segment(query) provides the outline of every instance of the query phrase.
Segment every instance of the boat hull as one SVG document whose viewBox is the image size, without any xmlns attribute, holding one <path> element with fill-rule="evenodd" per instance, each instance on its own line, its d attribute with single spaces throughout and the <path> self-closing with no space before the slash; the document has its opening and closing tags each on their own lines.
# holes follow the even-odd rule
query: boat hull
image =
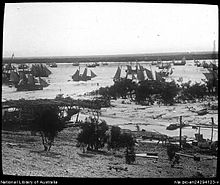
<svg viewBox="0 0 220 185">
<path fill-rule="evenodd" d="M 43 90 L 43 86 L 41 85 L 17 85 L 15 86 L 18 92 L 19 91 L 32 91 L 39 90 Z"/>
</svg>

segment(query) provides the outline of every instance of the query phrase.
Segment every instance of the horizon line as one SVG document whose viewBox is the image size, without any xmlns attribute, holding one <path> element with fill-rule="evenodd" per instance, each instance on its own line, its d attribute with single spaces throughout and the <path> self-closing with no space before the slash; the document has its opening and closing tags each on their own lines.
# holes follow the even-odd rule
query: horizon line
<svg viewBox="0 0 220 185">
<path fill-rule="evenodd" d="M 69 55 L 49 56 L 18 56 L 14 56 L 14 59 L 19 58 L 64 58 L 64 57 L 68 58 L 77 57 L 75 58 L 82 57 L 98 57 L 113 56 L 111 57 L 117 56 L 121 56 L 138 55 L 153 55 L 158 54 L 156 55 L 163 54 L 180 54 L 180 53 L 184 54 L 188 54 L 203 53 L 218 53 L 218 51 L 212 51 L 208 50 L 210 51 L 185 51 L 169 52 L 159 52 L 143 53 L 133 53 L 117 54 L 102 54 L 86 55 L 72 55 L 74 56 Z M 2 59 L 5 59 L 12 58 L 12 56 L 2 56 Z"/>
</svg>

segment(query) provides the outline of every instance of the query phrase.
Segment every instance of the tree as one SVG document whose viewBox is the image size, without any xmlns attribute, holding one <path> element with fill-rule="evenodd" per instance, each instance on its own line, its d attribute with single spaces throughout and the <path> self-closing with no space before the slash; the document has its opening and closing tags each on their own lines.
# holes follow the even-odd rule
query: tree
<svg viewBox="0 0 220 185">
<path fill-rule="evenodd" d="M 108 143 L 108 148 L 111 149 L 109 148 L 118 149 L 119 147 L 119 143 L 120 139 L 121 131 L 120 127 L 116 126 L 112 126 L 110 132 Z"/>
<path fill-rule="evenodd" d="M 184 97 L 186 99 L 192 100 L 196 98 L 203 98 L 206 94 L 207 96 L 207 85 L 198 83 L 196 83 L 192 85 L 190 85 L 190 81 L 189 83 L 182 84 L 182 93 L 181 91 L 182 97 Z"/>
<path fill-rule="evenodd" d="M 126 163 L 129 164 L 133 163 L 135 160 L 135 153 L 134 151 L 135 141 L 132 136 L 131 134 L 126 133 L 122 133 L 120 136 L 120 147 L 126 147 L 126 151 L 125 155 Z"/>
<path fill-rule="evenodd" d="M 58 133 L 59 132 L 65 128 L 65 122 L 62 122 L 58 114 L 58 108 L 56 107 L 47 107 L 46 109 L 41 107 L 36 111 L 35 109 L 35 118 L 32 125 L 32 130 L 40 132 L 40 133 L 42 140 L 42 144 L 44 145 L 44 149 L 45 151 L 49 151 L 54 141 L 54 140 Z"/>
<path fill-rule="evenodd" d="M 161 88 L 162 90 L 160 94 L 162 101 L 165 105 L 170 104 L 168 105 L 173 105 L 175 101 L 174 100 L 174 99 L 177 95 L 179 91 L 179 89 L 175 82 L 173 81 L 169 82 L 163 82 L 162 84 L 162 88 Z"/>
<path fill-rule="evenodd" d="M 108 147 L 114 149 L 122 148 L 126 148 L 125 155 L 126 163 L 130 164 L 131 163 L 135 161 L 135 153 L 134 151 L 135 141 L 131 134 L 129 133 L 121 133 L 121 131 L 120 127 L 116 126 L 112 126 L 110 134 L 110 138 L 111 138 L 109 142 L 108 143 Z"/>
<path fill-rule="evenodd" d="M 88 149 L 93 149 L 97 150 L 100 148 L 104 147 L 104 145 L 107 141 L 106 132 L 108 130 L 108 126 L 104 120 L 99 120 L 98 118 L 94 117 L 89 117 L 88 119 L 87 117 L 83 125 L 82 123 L 81 129 L 82 129 L 80 133 L 78 134 L 77 138 L 78 142 L 82 144 L 86 144 Z"/>
</svg>

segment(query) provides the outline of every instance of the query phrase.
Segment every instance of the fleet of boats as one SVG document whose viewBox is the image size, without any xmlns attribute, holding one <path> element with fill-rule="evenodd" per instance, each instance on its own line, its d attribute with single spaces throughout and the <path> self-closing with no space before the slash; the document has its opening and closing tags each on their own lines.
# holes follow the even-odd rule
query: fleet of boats
<svg viewBox="0 0 220 185">
<path fill-rule="evenodd" d="M 2 83 L 8 85 L 10 87 L 14 86 L 17 90 L 18 91 L 28 91 L 41 90 L 45 87 L 49 86 L 49 83 L 48 83 L 43 79 L 40 77 L 48 77 L 51 73 L 51 72 L 45 65 L 41 64 L 34 64 L 30 67 L 26 64 L 19 64 L 17 68 L 13 65 L 10 63 L 9 63 L 2 66 Z"/>
<path fill-rule="evenodd" d="M 115 82 L 119 81 L 123 79 L 130 79 L 138 82 L 146 80 L 146 79 L 151 80 L 163 80 L 165 76 L 166 77 L 172 74 L 173 72 L 173 70 L 170 64 L 168 67 L 164 68 L 160 71 L 159 72 L 152 69 L 150 65 L 149 67 L 151 68 L 144 67 L 140 64 L 137 63 L 134 69 L 133 66 L 129 65 L 127 65 L 125 70 L 125 74 L 123 77 L 122 72 L 122 68 L 123 67 L 119 66 L 118 67 L 115 74 L 113 78 L 114 83 Z"/>
<path fill-rule="evenodd" d="M 18 91 L 27 90 L 40 90 L 49 85 L 46 81 L 40 77 L 47 77 L 52 73 L 45 65 L 41 64 L 32 64 L 31 68 L 26 63 L 19 64 L 17 68 L 12 65 L 13 60 L 11 63 L 6 64 L 2 66 L 2 83 L 11 85 L 9 86 L 15 85 Z M 167 77 L 173 73 L 173 65 L 186 65 L 186 59 L 184 56 L 180 62 L 175 60 L 171 61 L 163 61 L 159 60 L 157 61 L 153 61 L 148 67 L 144 67 L 136 61 L 136 65 L 132 65 L 132 63 L 126 65 L 126 69 L 123 71 L 125 75 L 122 75 L 122 66 L 118 66 L 118 67 L 112 81 L 116 82 L 125 79 L 129 79 L 133 80 L 137 82 L 143 81 L 147 79 L 150 80 L 163 80 Z M 72 76 L 72 81 L 87 81 L 92 79 L 97 76 L 93 71 L 87 68 L 93 68 L 100 65 L 95 61 L 94 63 L 87 63 L 81 75 L 80 70 L 80 66 L 75 72 Z M 208 72 L 203 73 L 208 80 L 218 79 L 218 74 L 216 69 L 218 69 L 217 65 L 214 63 L 207 64 L 204 60 L 201 64 L 198 60 L 194 60 L 194 65 L 197 66 L 207 68 Z M 50 63 L 46 63 L 51 67 L 57 67 L 57 64 L 54 62 Z M 160 70 L 152 70 L 151 65 L 155 65 Z M 74 66 L 79 66 L 79 62 L 75 62 L 71 64 Z M 101 62 L 102 66 L 108 65 L 108 62 Z"/>
</svg>

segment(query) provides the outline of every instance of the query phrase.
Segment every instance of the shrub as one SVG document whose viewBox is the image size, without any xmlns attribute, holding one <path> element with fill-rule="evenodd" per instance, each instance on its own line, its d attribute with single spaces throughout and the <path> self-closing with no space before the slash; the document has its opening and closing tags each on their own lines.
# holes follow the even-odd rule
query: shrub
<svg viewBox="0 0 220 185">
<path fill-rule="evenodd" d="M 83 125 L 82 123 L 81 129 L 82 129 L 80 133 L 78 134 L 77 139 L 79 143 L 82 143 L 87 145 L 88 147 L 88 149 L 93 149 L 97 150 L 100 148 L 104 147 L 104 145 L 106 142 L 107 141 L 106 134 L 105 134 L 108 129 L 108 126 L 104 120 L 102 120 L 99 122 L 100 121 L 96 118 L 89 117 L 89 119 L 88 117 Z"/>
<path fill-rule="evenodd" d="M 175 101 L 174 99 L 177 95 L 179 91 L 179 89 L 175 82 L 173 81 L 171 82 L 166 82 L 162 83 L 162 86 L 160 94 L 162 102 L 166 105 L 169 104 L 169 105 L 173 105 Z"/>
<path fill-rule="evenodd" d="M 54 107 L 48 107 L 45 109 L 41 109 L 39 108 L 35 113 L 35 118 L 31 127 L 32 131 L 39 131 L 41 135 L 42 139 L 42 144 L 44 145 L 44 149 L 45 151 L 49 151 L 54 141 L 54 140 L 58 133 L 59 132 L 65 128 L 65 122 L 62 122 L 58 114 L 58 109 Z"/>
<path fill-rule="evenodd" d="M 108 143 L 108 148 L 111 149 L 109 148 L 118 149 L 119 147 L 119 143 L 121 131 L 120 127 L 116 126 L 112 126 L 110 132 Z"/>
<path fill-rule="evenodd" d="M 192 85 L 191 86 L 189 82 L 188 84 L 183 84 L 182 87 L 182 93 L 181 93 L 183 97 L 186 97 L 184 98 L 192 100 L 198 98 L 203 98 L 206 94 L 207 96 L 207 86 L 204 84 L 196 83 Z"/>
</svg>

